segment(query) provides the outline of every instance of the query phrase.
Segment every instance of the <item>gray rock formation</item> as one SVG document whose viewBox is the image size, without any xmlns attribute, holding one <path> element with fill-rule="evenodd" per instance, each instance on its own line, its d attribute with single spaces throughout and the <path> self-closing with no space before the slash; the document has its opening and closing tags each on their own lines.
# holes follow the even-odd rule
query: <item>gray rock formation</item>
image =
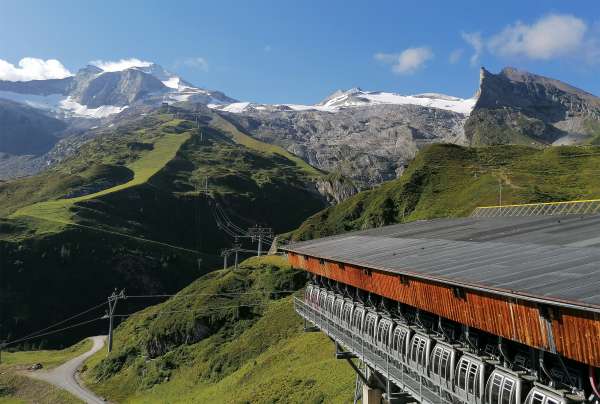
<svg viewBox="0 0 600 404">
<path fill-rule="evenodd" d="M 482 68 L 477 102 L 465 127 L 465 132 L 471 144 L 475 145 L 504 143 L 549 144 L 581 143 L 600 135 L 600 98 L 557 80 L 507 67 L 498 74 L 493 74 Z"/>
<path fill-rule="evenodd" d="M 316 180 L 315 185 L 318 192 L 325 197 L 330 204 L 336 204 L 350 197 L 359 192 L 359 190 L 351 180 L 341 175 L 331 174 L 323 178 Z"/>
<path fill-rule="evenodd" d="M 414 105 L 387 105 L 383 104 L 363 107 L 343 108 L 334 113 L 314 110 L 298 111 L 280 108 L 276 110 L 268 109 L 250 109 L 240 114 L 220 112 L 251 135 L 266 142 L 277 144 L 302 158 L 312 165 L 328 172 L 338 172 L 353 179 L 360 186 L 370 186 L 398 176 L 420 147 L 432 143 L 444 142 L 466 144 L 463 128 L 467 116 L 456 112 Z"/>
</svg>

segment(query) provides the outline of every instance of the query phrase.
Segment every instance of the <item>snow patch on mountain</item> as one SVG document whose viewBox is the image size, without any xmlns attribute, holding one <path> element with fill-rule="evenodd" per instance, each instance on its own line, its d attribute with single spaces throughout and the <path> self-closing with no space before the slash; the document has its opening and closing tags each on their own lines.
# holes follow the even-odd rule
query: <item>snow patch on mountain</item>
<svg viewBox="0 0 600 404">
<path fill-rule="evenodd" d="M 337 91 L 316 106 L 340 108 L 347 107 L 358 107 L 377 104 L 416 105 L 427 107 L 442 109 L 467 115 L 472 111 L 477 98 L 463 99 L 442 94 L 432 93 L 428 93 L 412 95 L 403 95 L 395 93 L 374 91 L 365 91 L 359 88 L 355 88 L 345 91 Z"/>
<path fill-rule="evenodd" d="M 129 107 L 125 106 L 121 107 L 110 105 L 104 105 L 97 108 L 90 108 L 75 101 L 71 97 L 67 97 L 59 103 L 61 109 L 68 115 L 73 117 L 92 118 L 104 118 L 111 115 L 119 113 Z"/>
<path fill-rule="evenodd" d="M 465 115 L 469 115 L 478 99 L 474 98 L 465 99 L 436 93 L 427 93 L 412 95 L 402 95 L 388 92 L 366 91 L 359 88 L 354 88 L 346 91 L 338 90 L 318 104 L 311 105 L 295 104 L 260 104 L 245 102 L 238 102 L 226 105 L 214 104 L 207 105 L 211 108 L 233 113 L 242 113 L 249 110 L 258 110 L 283 111 L 287 110 L 298 111 L 304 111 L 313 110 L 333 113 L 345 108 L 352 108 L 386 104 L 397 105 L 414 105 L 451 111 Z"/>
<path fill-rule="evenodd" d="M 236 102 L 238 103 L 233 103 L 223 106 L 220 109 L 223 111 L 234 113 L 239 113 L 244 112 L 251 103 L 249 102 Z M 211 108 L 216 108 L 221 105 L 211 103 L 209 106 Z"/>
<path fill-rule="evenodd" d="M 179 89 L 180 78 L 175 76 L 161 82 L 166 86 L 166 87 L 171 88 L 176 90 Z"/>
</svg>

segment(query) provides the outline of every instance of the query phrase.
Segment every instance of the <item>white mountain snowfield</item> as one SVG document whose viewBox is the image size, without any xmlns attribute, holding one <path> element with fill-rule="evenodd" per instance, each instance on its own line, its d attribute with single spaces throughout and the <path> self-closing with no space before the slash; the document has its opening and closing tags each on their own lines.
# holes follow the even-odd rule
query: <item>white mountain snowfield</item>
<svg viewBox="0 0 600 404">
<path fill-rule="evenodd" d="M 477 100 L 476 98 L 463 99 L 442 94 L 428 93 L 413 95 L 401 95 L 396 93 L 373 91 L 366 91 L 356 88 L 344 91 L 337 91 L 320 103 L 313 105 L 291 104 L 258 104 L 247 102 L 237 102 L 225 105 L 219 104 L 209 104 L 208 107 L 232 113 L 242 113 L 251 108 L 255 110 L 263 110 L 272 109 L 302 111 L 309 110 L 315 110 L 334 113 L 343 108 L 363 107 L 382 104 L 397 105 L 414 105 L 451 111 L 465 115 L 470 114 Z"/>
<path fill-rule="evenodd" d="M 73 117 L 90 118 L 102 118 L 119 113 L 126 109 L 127 105 L 122 107 L 110 105 L 104 105 L 97 108 L 90 108 L 75 101 L 71 97 L 67 97 L 59 102 L 59 108 L 68 115 Z"/>
<path fill-rule="evenodd" d="M 128 59 L 115 62 L 107 62 L 99 61 L 91 62 L 99 71 L 91 77 L 98 77 L 106 73 L 134 69 L 153 76 L 162 82 L 165 87 L 164 91 L 146 95 L 150 98 L 169 104 L 186 101 L 195 101 L 203 103 L 213 109 L 233 113 L 243 113 L 248 110 L 259 111 L 308 111 L 313 110 L 333 113 L 346 108 L 367 107 L 377 105 L 414 105 L 451 111 L 468 116 L 476 103 L 476 98 L 463 99 L 442 94 L 431 93 L 412 95 L 403 95 L 389 92 L 367 91 L 357 88 L 343 91 L 338 90 L 323 101 L 314 105 L 292 104 L 261 104 L 249 102 L 238 102 L 227 97 L 222 94 L 197 87 L 187 82 L 178 76 L 153 63 L 134 59 Z M 129 105 L 102 105 L 96 108 L 90 108 L 79 103 L 71 97 L 63 94 L 35 95 L 20 94 L 8 91 L 0 91 L 0 97 L 27 104 L 33 107 L 43 109 L 64 117 L 91 118 L 95 119 L 104 118 L 121 112 L 129 107 Z"/>
</svg>

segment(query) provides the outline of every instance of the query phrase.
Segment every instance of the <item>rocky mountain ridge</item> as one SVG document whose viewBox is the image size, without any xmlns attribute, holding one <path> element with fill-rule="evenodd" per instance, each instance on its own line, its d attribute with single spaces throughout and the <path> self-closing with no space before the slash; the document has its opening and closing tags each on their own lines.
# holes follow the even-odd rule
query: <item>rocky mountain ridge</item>
<svg viewBox="0 0 600 404">
<path fill-rule="evenodd" d="M 498 74 L 493 74 L 483 68 L 480 74 L 480 87 L 474 109 L 464 129 L 472 145 L 521 143 L 542 145 L 555 144 L 575 144 L 595 142 L 600 134 L 600 98 L 589 93 L 560 81 L 513 68 L 507 67 Z"/>
<path fill-rule="evenodd" d="M 431 143 L 451 143 L 460 145 L 525 144 L 541 147 L 552 144 L 583 144 L 600 142 L 600 99 L 589 93 L 553 79 L 510 68 L 494 74 L 482 68 L 479 88 L 474 97 L 465 99 L 434 93 L 408 95 L 355 88 L 337 91 L 314 105 L 290 104 L 263 104 L 236 101 L 220 92 L 206 90 L 195 86 L 156 64 L 112 72 L 88 65 L 74 76 L 63 79 L 22 82 L 0 82 L 0 98 L 8 98 L 37 109 L 48 116 L 58 117 L 67 123 L 67 129 L 54 134 L 58 140 L 49 152 L 41 155 L 39 150 L 21 150 L 19 154 L 5 154 L 0 164 L 0 179 L 31 174 L 48 167 L 72 153 L 82 142 L 103 132 L 94 127 L 109 128 L 121 119 L 121 115 L 143 114 L 165 103 L 209 107 L 250 135 L 260 140 L 283 147 L 317 168 L 351 178 L 357 187 L 369 187 L 397 177 L 420 148 Z M 3 148 L 0 140 L 0 152 L 8 152 Z M 0 137 L 7 136 L 9 128 Z"/>
<path fill-rule="evenodd" d="M 540 147 L 553 144 L 586 144 L 600 141 L 600 101 L 598 97 L 559 81 L 508 67 L 495 75 L 481 68 L 479 89 L 473 98 L 462 99 L 441 94 L 422 94 L 407 96 L 392 93 L 370 92 L 357 88 L 336 91 L 319 103 L 312 106 L 289 104 L 272 106 L 247 103 L 238 103 L 212 107 L 221 111 L 252 135 L 265 141 L 280 145 L 317 167 L 327 171 L 339 172 L 355 180 L 359 185 L 368 187 L 399 176 L 407 164 L 423 146 L 433 143 L 449 143 L 474 146 L 498 144 L 526 144 Z"/>
</svg>

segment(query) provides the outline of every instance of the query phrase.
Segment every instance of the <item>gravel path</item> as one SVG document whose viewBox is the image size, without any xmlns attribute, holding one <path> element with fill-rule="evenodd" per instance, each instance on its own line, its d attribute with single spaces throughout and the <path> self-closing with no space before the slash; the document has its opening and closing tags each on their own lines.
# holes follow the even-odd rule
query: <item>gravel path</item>
<svg viewBox="0 0 600 404">
<path fill-rule="evenodd" d="M 34 372 L 27 372 L 26 375 L 33 378 L 44 381 L 63 389 L 69 392 L 87 403 L 96 404 L 105 403 L 105 401 L 78 383 L 77 376 L 77 371 L 83 364 L 85 360 L 104 347 L 106 336 L 95 336 L 90 338 L 93 342 L 93 346 L 91 350 L 79 356 L 72 359 L 60 366 L 48 371 L 43 370 Z"/>
</svg>

